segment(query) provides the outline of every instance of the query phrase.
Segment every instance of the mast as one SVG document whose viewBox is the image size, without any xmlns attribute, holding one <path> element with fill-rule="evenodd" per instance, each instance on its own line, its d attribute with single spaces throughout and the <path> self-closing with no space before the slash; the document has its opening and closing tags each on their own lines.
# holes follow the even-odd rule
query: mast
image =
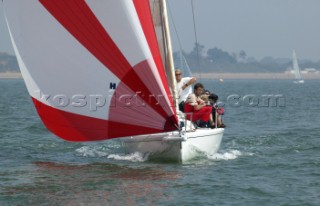
<svg viewBox="0 0 320 206">
<path fill-rule="evenodd" d="M 174 104 L 176 108 L 176 111 L 178 111 L 178 95 L 176 89 L 176 84 L 174 62 L 173 58 L 172 49 L 171 39 L 169 27 L 168 16 L 167 9 L 166 0 L 160 0 L 161 5 L 163 9 L 163 26 L 165 34 L 165 40 L 167 47 L 167 55 L 169 71 L 168 80 L 170 81 L 173 88 L 171 88 L 174 101 Z"/>
</svg>

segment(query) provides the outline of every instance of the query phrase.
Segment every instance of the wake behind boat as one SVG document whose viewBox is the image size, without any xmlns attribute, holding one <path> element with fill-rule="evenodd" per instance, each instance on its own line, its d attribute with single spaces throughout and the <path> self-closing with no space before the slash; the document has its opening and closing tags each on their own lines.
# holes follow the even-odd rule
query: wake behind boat
<svg viewBox="0 0 320 206">
<path fill-rule="evenodd" d="M 2 2 L 4 6 L 6 19 L 12 42 L 25 83 L 38 113 L 44 124 L 52 133 L 65 140 L 77 142 L 109 140 L 122 137 L 129 152 L 141 151 L 164 156 L 168 155 L 176 161 L 186 161 L 193 157 L 189 148 L 193 148 L 209 154 L 215 153 L 219 149 L 224 129 L 209 129 L 181 128 L 180 122 L 187 122 L 177 111 L 177 94 L 175 87 L 174 69 L 166 5 L 165 0 L 125 0 L 109 1 L 81 0 L 77 1 L 51 0 L 31 1 L 10 0 Z"/>
</svg>

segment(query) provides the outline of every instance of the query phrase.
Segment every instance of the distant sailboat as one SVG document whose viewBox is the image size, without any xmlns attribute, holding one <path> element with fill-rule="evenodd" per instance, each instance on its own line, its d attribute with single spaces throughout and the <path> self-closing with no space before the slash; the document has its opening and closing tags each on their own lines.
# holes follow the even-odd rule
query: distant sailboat
<svg viewBox="0 0 320 206">
<path fill-rule="evenodd" d="M 299 67 L 297 58 L 295 50 L 293 50 L 292 59 L 293 66 L 293 70 L 295 75 L 296 81 L 295 79 L 294 83 L 304 83 L 304 79 L 303 81 L 300 71 L 300 68 Z"/>
</svg>

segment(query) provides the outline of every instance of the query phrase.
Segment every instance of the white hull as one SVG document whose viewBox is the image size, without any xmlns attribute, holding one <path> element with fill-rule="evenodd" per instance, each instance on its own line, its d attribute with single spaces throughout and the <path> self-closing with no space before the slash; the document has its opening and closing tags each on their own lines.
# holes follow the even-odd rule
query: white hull
<svg viewBox="0 0 320 206">
<path fill-rule="evenodd" d="M 208 129 L 204 128 L 202 129 L 198 129 L 195 131 L 186 132 L 181 135 L 177 132 L 156 134 L 152 135 L 137 136 L 123 139 L 123 143 L 124 147 L 128 153 L 133 153 L 138 152 L 142 154 L 148 154 L 150 159 L 158 159 L 168 161 L 181 162 L 185 162 L 192 159 L 197 156 L 200 152 L 209 155 L 215 154 L 219 149 L 222 140 L 224 129 L 220 128 L 216 129 Z"/>
<path fill-rule="evenodd" d="M 296 80 L 298 81 L 293 81 L 295 82 L 293 83 L 300 84 L 304 83 L 304 80 Z"/>
</svg>

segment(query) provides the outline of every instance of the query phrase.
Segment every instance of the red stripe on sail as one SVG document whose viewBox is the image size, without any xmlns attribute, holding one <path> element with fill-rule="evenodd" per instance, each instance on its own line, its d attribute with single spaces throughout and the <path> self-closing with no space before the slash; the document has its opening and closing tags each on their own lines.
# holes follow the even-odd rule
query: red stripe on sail
<svg viewBox="0 0 320 206">
<path fill-rule="evenodd" d="M 140 21 L 145 35 L 150 49 L 154 60 L 158 69 L 163 85 L 168 85 L 168 84 L 163 63 L 162 61 L 158 43 L 155 30 L 154 24 L 152 20 L 152 15 L 150 5 L 150 1 L 148 0 L 133 0 Z M 166 91 L 168 97 L 169 96 L 171 107 L 173 107 L 173 100 L 168 86 L 164 86 Z"/>
<path fill-rule="evenodd" d="M 157 99 L 155 98 L 150 99 L 153 95 L 145 84 L 141 80 L 117 46 L 113 41 L 87 4 L 84 0 L 39 0 L 41 3 L 57 20 L 62 25 L 89 51 L 124 83 L 135 92 L 158 113 L 165 118 L 174 114 L 169 114 L 161 107 L 157 106 Z M 155 81 L 150 81 L 150 87 L 160 88 Z M 168 124 L 176 125 L 177 121 L 172 118 L 170 118 L 172 122 Z M 150 68 L 144 68 L 150 70 Z"/>
<path fill-rule="evenodd" d="M 110 106 L 108 119 L 112 121 L 121 121 L 124 123 L 130 123 L 133 121 L 137 124 L 146 126 L 146 124 L 151 125 L 150 127 L 157 128 L 163 128 L 166 130 L 174 130 L 173 126 L 169 123 L 176 122 L 174 114 L 166 119 L 161 116 L 155 112 L 152 108 L 140 100 L 139 96 L 138 96 L 129 89 L 126 85 L 121 82 L 114 93 L 113 97 L 111 101 L 114 106 Z M 165 108 L 167 101 L 166 96 L 162 95 L 156 96 L 158 104 L 156 102 L 151 102 L 152 106 L 153 105 L 157 104 L 157 106 Z M 139 73 L 143 68 L 148 66 L 148 60 L 138 63 L 133 69 Z M 151 74 L 145 72 L 142 76 L 151 76 Z"/>
<path fill-rule="evenodd" d="M 166 132 L 163 130 L 159 130 L 152 128 L 127 124 L 94 118 L 76 114 L 71 113 L 56 109 L 50 106 L 44 104 L 34 98 L 32 98 L 33 101 L 38 113 L 46 127 L 53 133 L 58 136 L 68 141 L 78 142 L 89 141 L 94 141 L 110 139 L 119 137 L 123 137 L 139 135 Z M 171 131 L 176 130 L 171 125 Z"/>
</svg>

